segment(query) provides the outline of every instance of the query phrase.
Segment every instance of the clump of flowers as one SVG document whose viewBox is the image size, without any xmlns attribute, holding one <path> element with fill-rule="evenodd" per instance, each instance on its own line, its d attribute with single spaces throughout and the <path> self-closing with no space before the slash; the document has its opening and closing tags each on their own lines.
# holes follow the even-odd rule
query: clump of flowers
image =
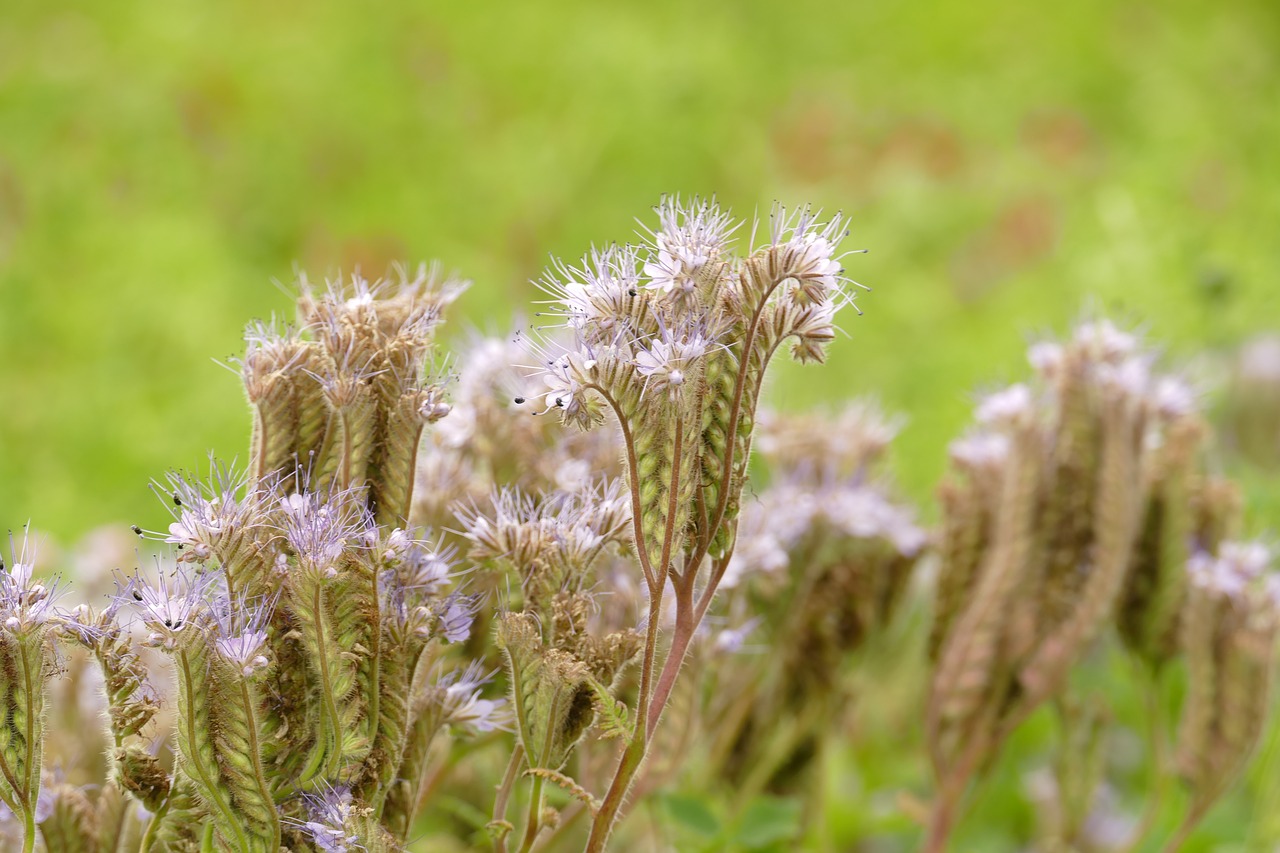
<svg viewBox="0 0 1280 853">
<path fill-rule="evenodd" d="M 595 250 L 576 266 L 558 262 L 542 281 L 570 341 L 549 338 L 539 350 L 542 391 L 537 398 L 543 413 L 557 412 L 564 423 L 588 430 L 610 418 L 620 431 L 636 555 L 649 601 L 633 728 L 625 738 L 616 772 L 595 814 L 587 850 L 603 849 L 652 738 L 693 638 L 732 560 L 761 384 L 774 355 L 785 344 L 800 362 L 821 361 L 836 332 L 835 313 L 852 298 L 837 251 L 846 227 L 839 216 L 823 223 L 808 209 L 790 213 L 775 209 L 765 240 L 742 257 L 732 253 L 734 236 L 742 225 L 711 202 L 667 199 L 657 209 L 659 223 L 646 243 Z M 674 598 L 674 621 L 665 658 L 659 649 L 664 602 L 669 594 Z"/>
<path fill-rule="evenodd" d="M 717 686 L 708 692 L 707 720 L 713 745 L 709 764 L 740 800 L 762 790 L 774 794 L 804 793 L 812 787 L 821 752 L 852 700 L 849 662 L 866 644 L 884 633 L 902 601 L 915 565 L 929 539 L 909 508 L 896 501 L 875 467 L 899 427 L 872 405 L 855 403 L 834 414 L 761 414 L 758 443 L 772 477 L 769 487 L 743 511 L 743 532 L 723 583 L 729 590 L 721 613 L 731 626 L 716 635 L 708 654 L 734 650 L 744 644 L 770 650 L 755 666 L 724 664 L 707 673 Z"/>
<path fill-rule="evenodd" d="M 399 850 L 414 818 L 428 750 L 441 731 L 488 731 L 504 723 L 504 702 L 480 697 L 484 679 L 443 672 L 437 662 L 441 645 L 467 638 L 475 602 L 450 589 L 454 567 L 427 539 L 406 530 L 421 430 L 448 412 L 440 386 L 427 372 L 440 311 L 462 286 L 425 273 L 392 284 L 354 280 L 318 291 L 304 284 L 299 329 L 281 332 L 255 325 L 240 367 L 255 416 L 250 470 L 242 476 L 216 465 L 206 482 L 175 473 L 155 486 L 174 515 L 168 530 L 150 535 L 176 548 L 177 559 L 124 579 L 106 609 L 56 610 L 53 590 L 33 580 L 24 556 L 3 577 L 6 720 L 4 802 L 25 826 L 24 850 L 34 849 L 37 823 L 51 849 L 115 849 L 122 838 L 141 850 Z M 109 727 L 112 792 L 125 792 L 148 810 L 147 820 L 104 822 L 123 800 L 115 794 L 82 795 L 58 785 L 54 806 L 39 816 L 41 704 L 55 632 L 90 651 L 102 669 Z M 148 744 L 159 704 L 125 614 L 133 615 L 147 646 L 169 659 L 177 693 L 171 763 Z M 83 839 L 81 847 L 54 847 L 70 837 Z"/>
<path fill-rule="evenodd" d="M 641 243 L 593 250 L 577 265 L 556 261 L 539 283 L 550 298 L 535 338 L 474 339 L 458 361 L 450 396 L 433 335 L 463 284 L 426 269 L 385 282 L 302 283 L 296 324 L 254 323 L 237 368 L 254 414 L 246 469 L 211 464 L 207 477 L 174 472 L 153 485 L 173 519 L 136 535 L 166 549 L 150 568 L 116 573 L 98 603 L 66 609 L 23 536 L 0 566 L 0 845 L 81 853 L 403 851 L 421 826 L 461 843 L 525 852 L 576 842 L 604 851 L 630 802 L 691 778 L 726 795 L 725 826 L 710 812 L 691 815 L 710 846 L 797 837 L 803 826 L 779 827 L 779 796 L 821 801 L 821 757 L 870 695 L 851 678 L 865 661 L 921 624 L 900 617 L 913 587 L 937 579 L 928 645 L 926 740 L 938 782 L 924 849 L 945 850 L 967 793 L 1030 713 L 1052 705 L 1064 735 L 1050 773 L 1038 775 L 1048 849 L 1099 849 L 1116 844 L 1118 806 L 1108 787 L 1106 737 L 1115 720 L 1102 697 L 1075 695 L 1070 678 L 1113 628 L 1150 699 L 1149 727 L 1157 780 L 1170 749 L 1191 802 L 1168 847 L 1173 851 L 1240 775 L 1267 722 L 1280 599 L 1269 548 L 1239 540 L 1240 498 L 1232 484 L 1206 473 L 1207 426 L 1195 394 L 1131 334 L 1103 320 L 1082 324 L 1068 340 L 1032 346 L 1033 379 L 982 398 L 973 431 L 953 443 L 937 531 L 923 529 L 881 468 L 900 422 L 861 402 L 827 414 L 760 412 L 763 382 L 779 349 L 801 362 L 822 362 L 852 291 L 840 261 L 844 219 L 779 209 L 738 243 L 745 226 L 711 201 L 666 199 Z M 77 726 L 77 713 L 102 719 L 101 730 L 45 750 L 47 726 Z M 1176 733 L 1164 726 L 1170 672 L 1188 675 Z M 1163 792 L 1157 781 L 1131 845 L 1145 841 Z M 752 450 L 764 457 L 767 486 L 747 489 Z M 45 687 L 60 670 L 72 676 L 56 694 Z M 98 562 L 124 563 L 113 543 Z"/>
<path fill-rule="evenodd" d="M 928 736 L 939 784 L 928 849 L 943 850 L 960 802 L 970 782 L 994 757 L 1013 730 L 1043 703 L 1063 700 L 1069 673 L 1113 620 L 1125 644 L 1149 676 L 1154 740 L 1162 739 L 1160 675 L 1180 654 L 1193 655 L 1182 625 L 1194 608 L 1194 555 L 1213 551 L 1234 528 L 1238 504 L 1233 488 L 1202 473 L 1201 451 L 1208 430 L 1186 383 L 1154 370 L 1155 358 L 1134 336 L 1103 320 L 1081 325 L 1067 343 L 1040 342 L 1028 353 L 1038 378 L 987 396 L 978 406 L 978 430 L 951 445 L 954 473 L 939 491 L 944 514 L 939 545 L 941 565 L 930 650 L 935 666 L 928 707 Z"/>
</svg>

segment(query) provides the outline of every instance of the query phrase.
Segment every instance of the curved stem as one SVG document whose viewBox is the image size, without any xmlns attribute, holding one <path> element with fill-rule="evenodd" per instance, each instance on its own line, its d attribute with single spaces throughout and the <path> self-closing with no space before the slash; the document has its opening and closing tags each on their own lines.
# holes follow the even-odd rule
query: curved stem
<svg viewBox="0 0 1280 853">
<path fill-rule="evenodd" d="M 627 792 L 646 754 L 650 734 L 649 717 L 653 672 L 657 651 L 657 635 L 661 612 L 661 603 L 670 569 L 671 553 L 676 534 L 675 524 L 680 488 L 683 445 L 683 417 L 677 417 L 674 433 L 675 446 L 672 458 L 672 473 L 668 501 L 668 512 L 663 536 L 662 565 L 658 568 L 657 583 L 651 588 L 650 603 L 640 688 L 637 700 L 637 715 L 634 732 L 622 755 L 605 797 L 594 819 L 586 851 L 604 851 L 611 830 L 618 818 Z M 643 538 L 637 540 L 637 551 L 645 550 Z"/>
<path fill-rule="evenodd" d="M 139 844 L 138 853 L 148 853 L 153 842 L 157 829 L 162 822 L 171 804 L 173 792 L 171 785 L 170 792 L 150 820 Z"/>
</svg>

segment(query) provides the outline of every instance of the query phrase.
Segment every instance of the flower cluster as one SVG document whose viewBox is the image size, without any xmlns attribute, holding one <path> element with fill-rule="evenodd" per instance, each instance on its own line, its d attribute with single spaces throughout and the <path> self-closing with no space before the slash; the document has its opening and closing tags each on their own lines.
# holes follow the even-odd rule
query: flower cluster
<svg viewBox="0 0 1280 853">
<path fill-rule="evenodd" d="M 1208 433 L 1194 394 L 1182 379 L 1156 371 L 1154 355 L 1133 335 L 1104 320 L 1081 324 L 1068 342 L 1040 342 L 1028 351 L 1037 378 L 988 395 L 977 404 L 977 430 L 951 446 L 954 475 L 940 489 L 944 517 L 939 545 L 941 566 L 930 651 L 936 663 L 929 703 L 929 736 L 942 791 L 934 816 L 930 849 L 941 849 L 966 783 L 1035 707 L 1063 693 L 1068 673 L 1113 618 L 1127 647 L 1157 682 L 1163 669 L 1179 652 L 1179 624 L 1187 606 L 1188 558 L 1197 551 L 1212 550 L 1232 528 L 1236 507 L 1232 488 L 1202 474 L 1201 449 Z"/>
<path fill-rule="evenodd" d="M 914 565 L 923 554 L 929 538 L 908 507 L 892 499 L 888 484 L 873 474 L 898 426 L 872 404 L 855 403 L 834 414 L 763 414 L 758 444 L 767 463 L 772 483 L 743 511 L 743 531 L 721 586 L 728 588 L 723 617 L 740 627 L 723 630 L 716 638 L 716 651 L 736 649 L 745 639 L 773 651 L 758 666 L 710 675 L 718 680 L 705 713 L 712 726 L 713 747 L 707 764 L 733 787 L 740 802 L 765 789 L 776 795 L 808 790 L 819 746 L 852 699 L 844 673 L 852 657 L 886 629 L 904 596 Z M 787 731 L 786 748 L 779 747 L 777 732 Z"/>
</svg>

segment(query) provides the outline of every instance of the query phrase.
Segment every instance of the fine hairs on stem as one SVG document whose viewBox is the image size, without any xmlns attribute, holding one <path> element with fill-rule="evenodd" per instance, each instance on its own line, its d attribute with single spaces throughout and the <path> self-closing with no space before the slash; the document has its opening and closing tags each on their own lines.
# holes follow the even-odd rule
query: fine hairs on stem
<svg viewBox="0 0 1280 853">
<path fill-rule="evenodd" d="M 620 432 L 636 554 L 649 601 L 632 729 L 622 740 L 617 767 L 592 821 L 587 851 L 603 851 L 659 723 L 691 643 L 731 559 L 761 385 L 774 353 L 787 341 L 797 361 L 821 361 L 835 333 L 834 314 L 852 298 L 837 251 L 845 232 L 841 216 L 825 221 L 809 210 L 773 210 L 766 240 L 742 256 L 733 254 L 734 235 L 742 226 L 712 201 L 667 199 L 657 207 L 658 225 L 641 245 L 614 246 L 592 252 L 577 267 L 558 262 L 541 283 L 568 338 L 549 337 L 535 349 L 547 390 L 541 398 L 545 412 L 558 411 L 565 423 L 588 429 L 612 415 Z M 673 596 L 674 623 L 663 655 L 661 639 L 665 597 Z"/>
</svg>

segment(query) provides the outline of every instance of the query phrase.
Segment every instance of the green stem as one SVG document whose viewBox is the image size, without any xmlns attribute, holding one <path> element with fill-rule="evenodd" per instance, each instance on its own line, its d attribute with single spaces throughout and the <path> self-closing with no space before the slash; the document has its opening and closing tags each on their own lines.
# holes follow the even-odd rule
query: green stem
<svg viewBox="0 0 1280 853">
<path fill-rule="evenodd" d="M 228 830 L 235 833 L 240 849 L 246 851 L 251 849 L 249 843 L 239 822 L 221 795 L 222 790 L 217 780 L 210 777 L 200 754 L 199 744 L 193 742 L 188 744 L 189 751 L 188 762 L 196 771 L 208 797 L 219 812 Z M 198 730 L 199 722 L 196 717 L 194 706 L 195 686 L 188 654 L 185 650 L 178 654 L 184 687 L 186 693 L 183 712 L 186 719 L 188 738 L 195 738 Z M 210 837 L 213 826 L 209 824 L 206 828 L 206 840 Z"/>
<path fill-rule="evenodd" d="M 524 756 L 524 750 L 522 745 L 517 743 L 512 751 L 511 758 L 502 782 L 498 788 L 495 798 L 493 814 L 493 823 L 498 824 L 505 822 L 508 802 Z M 506 833 L 495 835 L 494 849 L 496 853 L 506 853 L 507 849 L 506 840 Z"/>
<path fill-rule="evenodd" d="M 36 827 L 34 811 L 34 804 L 32 807 L 25 809 L 23 813 L 24 827 L 23 853 L 34 853 L 36 841 Z"/>
<path fill-rule="evenodd" d="M 258 722 L 255 702 L 247 680 L 241 679 L 241 697 L 248 721 L 249 751 L 256 779 L 263 801 L 271 810 L 271 843 L 267 850 L 273 853 L 279 849 L 281 837 L 281 829 L 278 813 L 275 809 L 273 795 L 264 773 L 261 761 L 261 751 L 258 734 Z"/>
<path fill-rule="evenodd" d="M 317 636 L 316 651 L 322 686 L 322 705 L 321 712 L 324 718 L 321 722 L 322 730 L 329 743 L 331 751 L 328 757 L 327 775 L 336 776 L 341 755 L 341 735 L 337 708 L 333 693 L 326 643 L 325 618 L 322 588 L 320 581 L 316 579 L 313 586 L 312 604 Z"/>
<path fill-rule="evenodd" d="M 541 828 L 541 813 L 543 801 L 543 790 L 544 780 L 542 776 L 535 776 L 532 784 L 527 823 L 523 842 L 520 849 L 520 853 L 530 853 Z"/>
<path fill-rule="evenodd" d="M 173 786 L 161 805 L 154 814 L 149 822 L 139 845 L 138 853 L 148 853 L 154 840 L 155 832 L 162 822 L 171 804 L 173 793 Z"/>
</svg>

